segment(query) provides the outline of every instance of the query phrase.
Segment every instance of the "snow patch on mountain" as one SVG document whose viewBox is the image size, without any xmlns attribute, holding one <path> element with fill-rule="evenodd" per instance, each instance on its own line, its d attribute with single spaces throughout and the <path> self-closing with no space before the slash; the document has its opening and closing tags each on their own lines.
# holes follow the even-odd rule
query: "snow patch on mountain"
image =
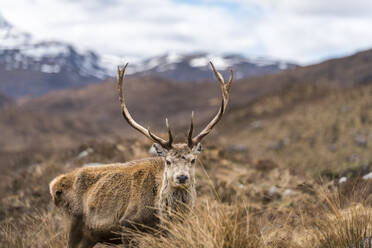
<svg viewBox="0 0 372 248">
<path fill-rule="evenodd" d="M 174 63 L 178 63 L 182 61 L 183 57 L 181 54 L 175 52 L 171 52 L 169 53 L 165 56 L 165 58 L 167 63 L 169 64 Z"/>
<path fill-rule="evenodd" d="M 186 54 L 172 52 L 170 53 L 161 55 L 146 59 L 133 64 L 129 64 L 127 72 L 128 74 L 141 75 L 155 75 L 171 79 L 183 81 L 185 80 L 198 81 L 207 80 L 208 72 L 210 71 L 209 62 L 212 61 L 217 70 L 224 71 L 232 69 L 236 71 L 237 78 L 241 78 L 260 75 L 277 72 L 283 70 L 295 67 L 295 64 L 284 61 L 261 57 L 253 58 L 248 58 L 241 55 L 231 54 L 226 55 L 206 53 L 196 53 Z M 176 76 L 177 73 L 185 75 Z"/>
<path fill-rule="evenodd" d="M 36 61 L 40 61 L 44 58 L 51 57 L 55 57 L 59 56 L 66 55 L 70 52 L 69 51 L 68 47 L 64 44 L 60 43 L 42 43 L 44 44 L 39 44 L 23 48 L 22 53 L 27 56 L 33 57 Z"/>
<path fill-rule="evenodd" d="M 44 42 L 35 41 L 30 34 L 19 30 L 10 24 L 0 15 L 0 63 L 5 62 L 5 69 L 9 71 L 19 69 L 37 71 L 44 73 L 58 73 L 62 71 L 76 71 L 81 77 L 90 77 L 100 79 L 108 78 L 107 70 L 103 67 L 101 65 L 100 57 L 91 51 L 87 51 L 79 50 L 67 43 L 52 41 L 42 41 Z"/>
<path fill-rule="evenodd" d="M 204 69 L 207 67 L 210 61 L 213 61 L 213 63 L 217 70 L 225 70 L 227 69 L 236 63 L 236 62 L 231 59 L 225 58 L 221 56 L 215 55 L 207 54 L 200 57 L 194 58 L 189 61 L 190 66 L 195 67 L 200 67 Z"/>
<path fill-rule="evenodd" d="M 45 73 L 56 73 L 60 72 L 60 66 L 56 65 L 54 65 L 42 64 L 40 68 L 41 71 Z"/>
<path fill-rule="evenodd" d="M 209 59 L 205 57 L 200 57 L 202 58 L 195 58 L 191 60 L 190 60 L 189 64 L 191 65 L 189 66 L 196 67 L 204 67 L 209 63 Z"/>
</svg>

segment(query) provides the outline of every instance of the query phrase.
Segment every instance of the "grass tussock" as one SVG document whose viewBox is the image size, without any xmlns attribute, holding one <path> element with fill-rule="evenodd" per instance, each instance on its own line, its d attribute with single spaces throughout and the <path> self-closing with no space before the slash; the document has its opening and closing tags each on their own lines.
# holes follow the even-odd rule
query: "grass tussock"
<svg viewBox="0 0 372 248">
<path fill-rule="evenodd" d="M 312 220 L 313 225 L 310 225 L 311 229 L 308 236 L 308 242 L 304 247 L 311 247 L 328 248 L 338 247 L 341 248 L 368 248 L 372 247 L 372 209 L 371 205 L 368 201 L 368 190 L 371 184 L 367 183 L 361 183 L 359 184 L 354 184 L 352 191 L 347 195 L 341 191 L 332 192 L 323 189 L 319 192 L 324 201 L 324 205 L 322 207 L 324 211 L 318 211 L 322 214 Z"/>
<path fill-rule="evenodd" d="M 66 243 L 67 237 L 63 226 L 64 221 L 61 216 L 57 215 L 52 211 L 44 211 L 39 213 L 33 213 L 32 215 L 24 216 L 15 221 L 8 222 L 1 225 L 0 226 L 0 247 L 29 248 L 59 248 L 66 247 Z"/>
<path fill-rule="evenodd" d="M 342 248 L 357 247 L 371 247 L 370 245 L 372 238 L 372 208 L 357 204 L 357 205 L 344 209 L 335 209 L 335 211 L 325 216 L 323 220 L 319 220 L 316 226 L 317 230 L 314 232 L 314 236 L 318 241 L 318 248 L 329 248 L 338 247 Z"/>
<path fill-rule="evenodd" d="M 149 234 L 136 232 L 134 236 L 136 241 L 140 247 L 168 248 L 175 247 L 184 248 L 189 247 L 212 248 L 252 248 L 261 247 L 262 243 L 257 223 L 255 223 L 246 206 L 238 204 L 228 205 L 221 204 L 216 201 L 211 201 L 205 199 L 197 204 L 197 206 L 186 216 L 175 216 L 171 222 L 167 221 L 162 225 L 163 233 L 158 235 Z"/>
</svg>

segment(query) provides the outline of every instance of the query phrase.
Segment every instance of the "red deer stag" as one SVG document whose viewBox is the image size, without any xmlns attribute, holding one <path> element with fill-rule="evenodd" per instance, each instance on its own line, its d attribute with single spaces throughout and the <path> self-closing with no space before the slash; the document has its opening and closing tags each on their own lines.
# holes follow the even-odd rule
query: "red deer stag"
<svg viewBox="0 0 372 248">
<path fill-rule="evenodd" d="M 173 144 L 173 136 L 166 118 L 169 140 L 164 140 L 139 124 L 133 119 L 126 106 L 122 86 L 126 64 L 122 69 L 118 68 L 118 90 L 122 113 L 125 119 L 131 126 L 154 142 L 153 149 L 159 157 L 154 157 L 122 163 L 109 164 L 104 166 L 79 168 L 55 178 L 50 184 L 50 192 L 55 205 L 64 211 L 69 220 L 68 247 L 73 248 L 89 248 L 100 242 L 117 243 L 120 238 L 118 234 L 127 228 L 140 227 L 156 227 L 161 219 L 166 217 L 173 211 L 193 207 L 196 195 L 195 188 L 195 161 L 202 149 L 201 140 L 208 135 L 224 114 L 228 101 L 233 75 L 231 70 L 229 81 L 225 83 L 220 73 L 216 71 L 215 67 L 210 63 L 219 82 L 222 93 L 222 100 L 218 113 L 210 122 L 197 136 L 193 137 L 193 113 L 191 117 L 191 122 L 187 143 Z"/>
</svg>

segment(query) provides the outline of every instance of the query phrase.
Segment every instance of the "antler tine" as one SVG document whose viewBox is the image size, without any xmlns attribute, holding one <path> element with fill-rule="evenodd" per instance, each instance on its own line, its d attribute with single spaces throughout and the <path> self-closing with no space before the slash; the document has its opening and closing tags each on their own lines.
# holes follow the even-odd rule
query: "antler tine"
<svg viewBox="0 0 372 248">
<path fill-rule="evenodd" d="M 232 81 L 233 81 L 233 70 L 230 69 L 230 74 L 228 83 L 225 83 L 225 82 L 222 76 L 216 69 L 212 62 L 210 62 L 210 64 L 214 72 L 214 73 L 220 84 L 221 89 L 223 96 L 225 99 L 226 104 L 225 108 L 227 106 L 229 94 L 230 89 Z"/>
<path fill-rule="evenodd" d="M 173 137 L 170 127 L 168 120 L 168 118 L 166 118 L 166 126 L 168 130 L 168 138 L 169 136 L 168 142 L 168 146 L 171 147 L 172 147 L 173 139 Z"/>
<path fill-rule="evenodd" d="M 188 145 L 191 149 L 192 148 L 194 144 L 193 143 L 192 136 L 194 123 L 193 125 L 194 113 L 194 111 L 192 111 L 191 115 L 190 130 L 189 128 L 188 139 Z"/>
<path fill-rule="evenodd" d="M 217 114 L 200 133 L 196 137 L 192 138 L 192 146 L 196 145 L 198 143 L 207 135 L 211 132 L 213 128 L 218 122 L 222 117 L 225 111 L 229 98 L 229 93 L 232 81 L 233 81 L 233 72 L 234 71 L 230 70 L 230 75 L 229 80 L 227 84 L 225 83 L 223 78 L 220 73 L 216 70 L 212 62 L 210 62 L 210 64 L 213 70 L 215 75 L 219 82 L 221 88 L 222 96 L 221 106 Z M 190 138 L 189 139 L 189 147 L 190 145 Z M 190 132 L 189 131 L 189 135 L 190 137 Z"/>
<path fill-rule="evenodd" d="M 225 102 L 223 98 L 221 104 L 221 105 L 219 110 L 215 117 L 211 120 L 208 124 L 196 137 L 192 138 L 192 147 L 196 145 L 198 143 L 207 135 L 211 132 L 213 128 L 218 122 L 222 117 L 224 112 L 225 104 Z"/>
<path fill-rule="evenodd" d="M 222 76 L 216 69 L 212 62 L 211 61 L 209 62 L 213 70 L 215 75 L 219 82 L 221 86 L 221 87 L 225 84 L 224 80 Z"/>
<path fill-rule="evenodd" d="M 230 75 L 229 80 L 226 86 L 228 92 L 230 91 L 232 80 L 233 82 L 233 76 L 234 78 L 233 74 L 233 70 L 231 68 L 230 71 Z"/>
<path fill-rule="evenodd" d="M 123 91 L 123 82 L 125 70 L 128 65 L 128 62 L 121 70 L 119 66 L 118 67 L 118 72 L 117 76 L 119 96 L 120 105 L 121 105 L 122 114 L 125 120 L 135 129 L 153 141 L 159 144 L 163 147 L 167 149 L 171 148 L 172 143 L 173 139 L 168 125 L 167 124 L 169 135 L 169 141 L 165 141 L 165 140 L 151 133 L 150 130 L 145 128 L 139 124 L 133 119 L 126 106 Z"/>
</svg>

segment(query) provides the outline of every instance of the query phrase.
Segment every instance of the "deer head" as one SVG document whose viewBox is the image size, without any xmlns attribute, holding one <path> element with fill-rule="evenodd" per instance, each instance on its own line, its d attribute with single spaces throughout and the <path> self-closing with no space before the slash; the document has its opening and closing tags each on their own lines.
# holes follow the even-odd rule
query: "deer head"
<svg viewBox="0 0 372 248">
<path fill-rule="evenodd" d="M 197 136 L 193 137 L 193 131 L 194 125 L 193 121 L 194 117 L 194 111 L 191 115 L 191 121 L 187 143 L 173 144 L 173 136 L 169 124 L 168 119 L 165 120 L 168 131 L 168 140 L 165 140 L 151 132 L 149 128 L 147 129 L 140 125 L 133 119 L 126 106 L 123 91 L 123 81 L 125 70 L 128 64 L 126 64 L 121 70 L 118 66 L 118 74 L 117 78 L 118 82 L 119 99 L 123 116 L 128 123 L 135 129 L 154 142 L 152 148 L 158 156 L 164 157 L 165 162 L 164 179 L 174 187 L 186 187 L 194 183 L 194 171 L 196 158 L 202 150 L 202 147 L 200 143 L 203 138 L 209 134 L 222 117 L 225 111 L 229 98 L 229 93 L 233 77 L 233 73 L 231 69 L 228 83 L 225 83 L 223 78 L 219 72 L 215 68 L 212 62 L 209 62 L 212 68 L 217 79 L 218 79 L 222 94 L 221 104 L 218 112 L 215 116 L 209 123 Z"/>
</svg>

